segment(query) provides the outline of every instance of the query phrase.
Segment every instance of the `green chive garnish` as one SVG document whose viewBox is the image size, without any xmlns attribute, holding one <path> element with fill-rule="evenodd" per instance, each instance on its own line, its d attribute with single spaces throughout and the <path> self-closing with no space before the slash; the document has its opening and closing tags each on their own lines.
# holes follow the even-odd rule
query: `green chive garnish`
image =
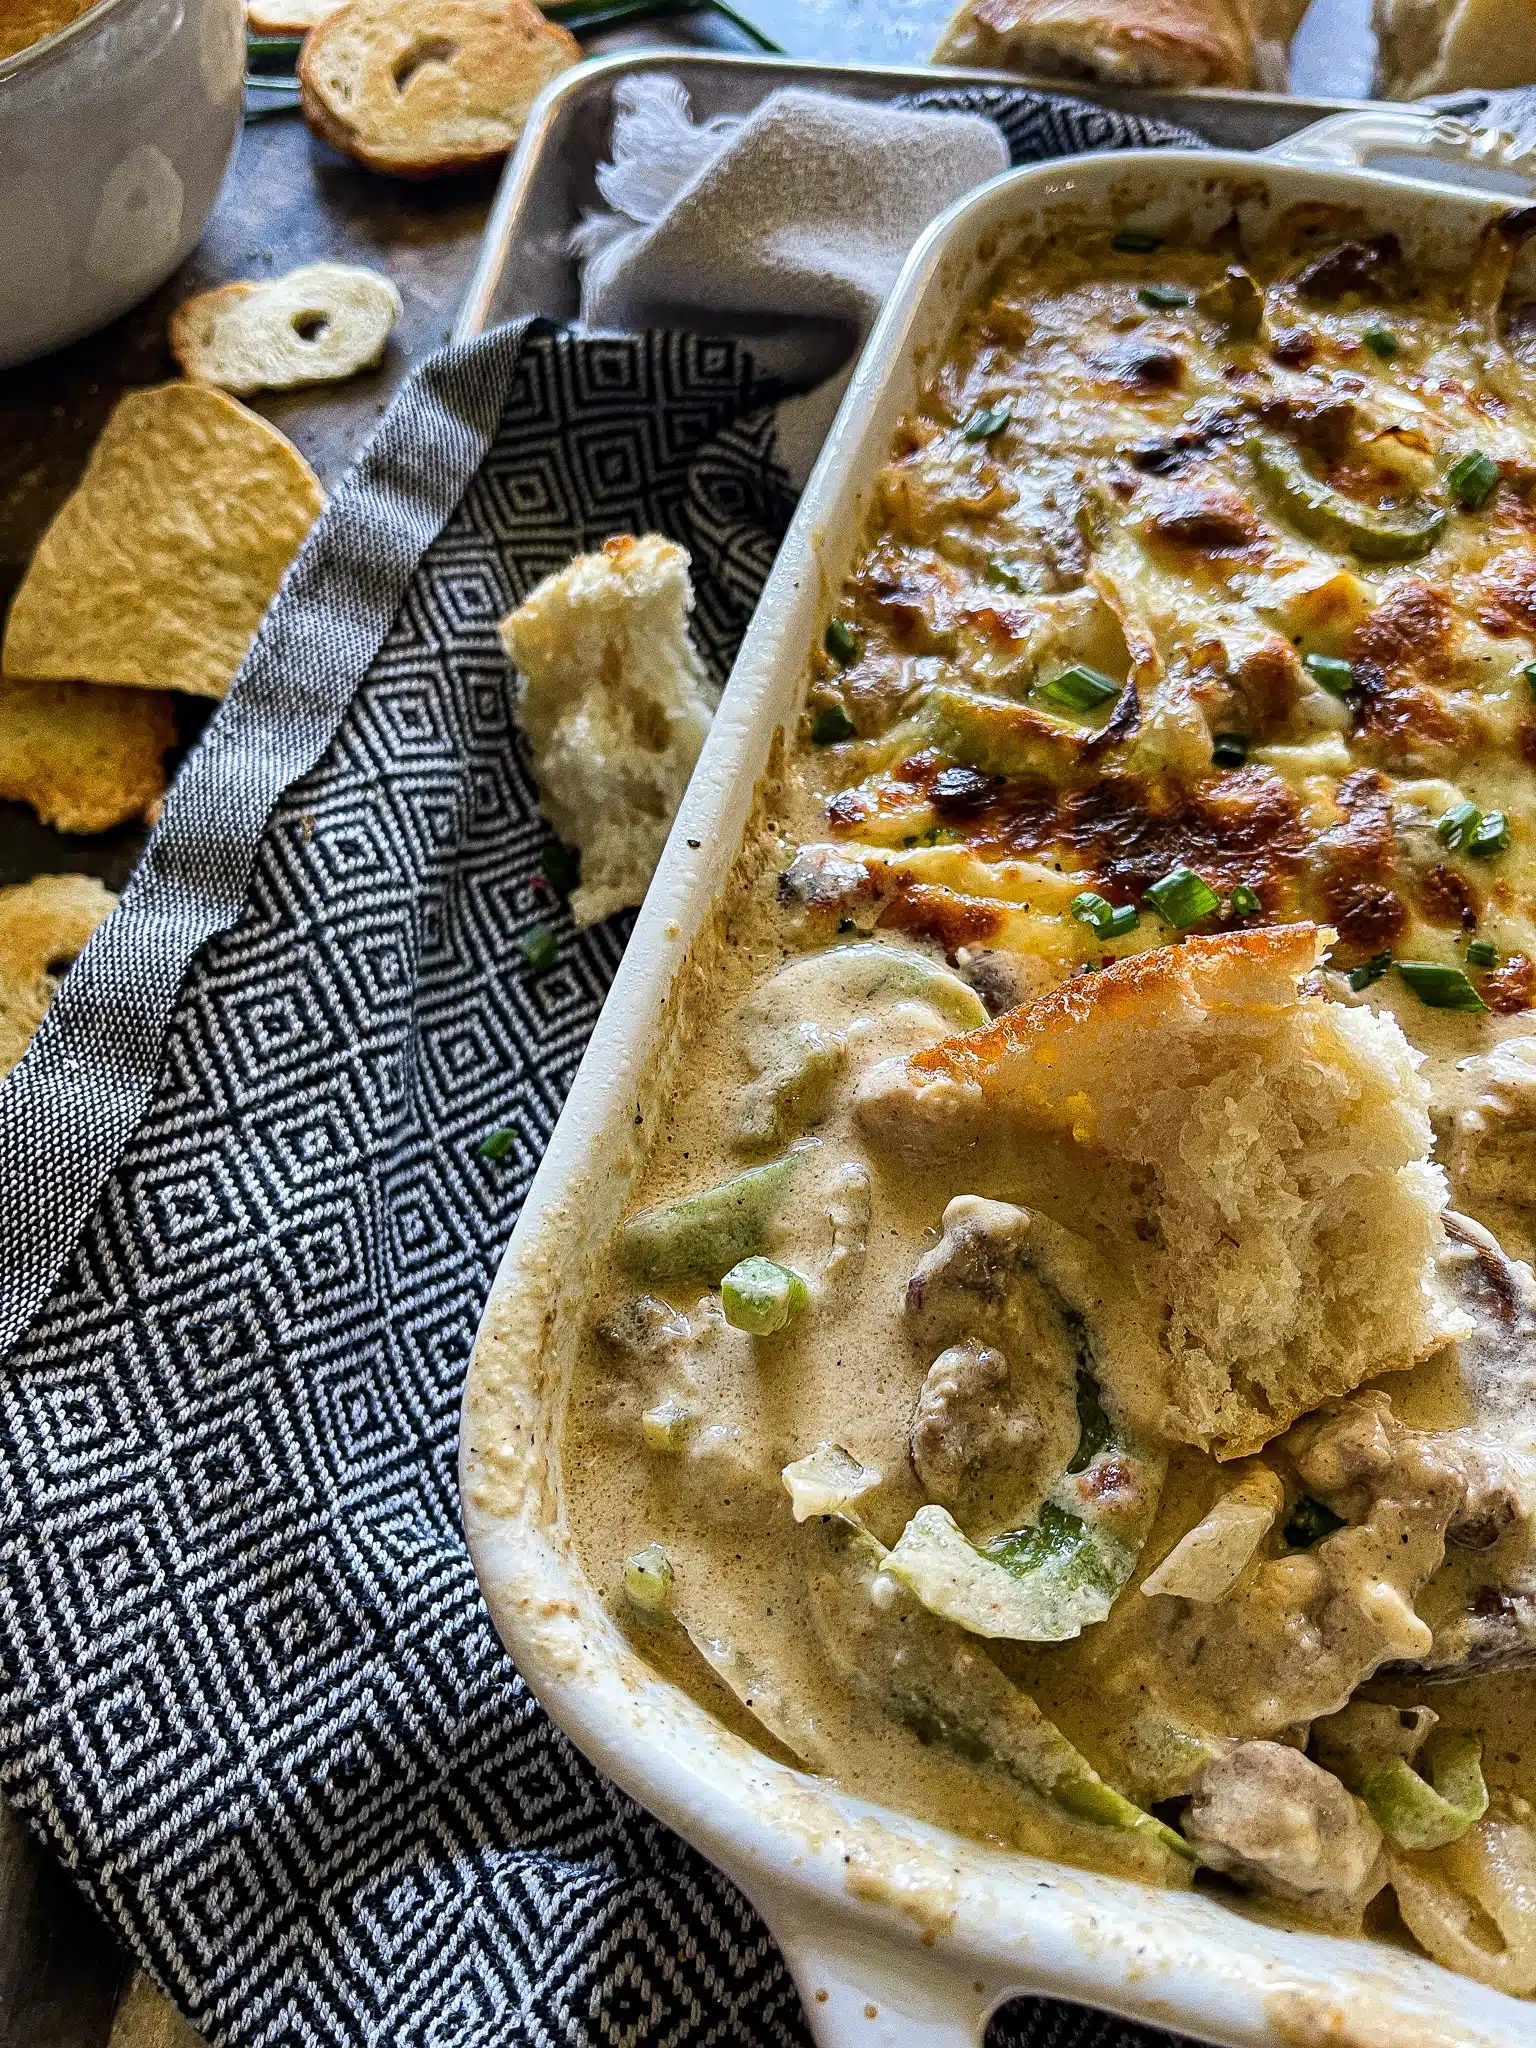
<svg viewBox="0 0 1536 2048">
<path fill-rule="evenodd" d="M 1310 653 L 1303 657 L 1303 666 L 1318 684 L 1330 693 L 1342 699 L 1354 686 L 1353 666 L 1347 659 L 1319 653 Z"/>
<path fill-rule="evenodd" d="M 1116 233 L 1111 239 L 1111 248 L 1118 253 L 1151 253 L 1162 246 L 1162 237 L 1146 230 L 1125 229 Z"/>
<path fill-rule="evenodd" d="M 1474 939 L 1467 944 L 1466 957 L 1469 964 L 1480 968 L 1487 969 L 1496 966 L 1499 958 L 1498 948 L 1491 942 L 1485 939 Z"/>
<path fill-rule="evenodd" d="M 1454 806 L 1437 820 L 1435 827 L 1436 836 L 1448 850 L 1456 851 L 1468 847 L 1482 823 L 1482 815 L 1478 807 L 1469 801 L 1464 801 Z"/>
<path fill-rule="evenodd" d="M 522 938 L 520 947 L 524 961 L 532 972 L 541 973 L 553 966 L 558 956 L 559 946 L 556 934 L 548 925 L 541 922 L 534 925 Z"/>
<path fill-rule="evenodd" d="M 1398 973 L 1427 1007 L 1470 1013 L 1482 1013 L 1488 1008 L 1461 967 L 1425 961 L 1402 961 L 1397 963 Z"/>
<path fill-rule="evenodd" d="M 846 740 L 854 735 L 856 727 L 841 704 L 827 704 L 818 708 L 813 719 L 810 732 L 812 743 L 818 746 L 824 746 Z"/>
<path fill-rule="evenodd" d="M 972 414 L 963 426 L 961 437 L 969 443 L 990 440 L 1002 432 L 1010 423 L 1012 416 L 1012 401 L 1005 399 L 997 404 Z"/>
<path fill-rule="evenodd" d="M 842 618 L 834 617 L 829 622 L 824 633 L 824 645 L 829 656 L 841 666 L 846 666 L 856 659 L 858 652 L 858 641 L 856 633 L 851 624 Z"/>
<path fill-rule="evenodd" d="M 560 842 L 553 842 L 542 849 L 540 859 L 542 870 L 551 887 L 564 896 L 569 893 L 579 881 L 580 867 L 579 856 Z"/>
<path fill-rule="evenodd" d="M 1190 293 L 1178 287 L 1165 285 L 1145 285 L 1138 288 L 1138 298 L 1145 307 L 1155 310 L 1176 310 L 1190 305 Z"/>
<path fill-rule="evenodd" d="M 476 1148 L 478 1156 L 490 1160 L 499 1160 L 513 1150 L 516 1144 L 516 1132 L 510 1128 L 498 1127 L 487 1134 Z"/>
<path fill-rule="evenodd" d="M 1511 842 L 1511 831 L 1506 815 L 1499 811 L 1489 811 L 1483 815 L 1467 843 L 1467 852 L 1474 857 L 1485 858 L 1507 851 Z"/>
<path fill-rule="evenodd" d="M 1212 760 L 1215 766 L 1226 768 L 1240 768 L 1246 763 L 1248 742 L 1244 734 L 1229 732 L 1220 732 L 1213 736 Z"/>
<path fill-rule="evenodd" d="M 1134 929 L 1139 921 L 1134 905 L 1112 906 L 1105 898 L 1093 891 L 1082 891 L 1073 901 L 1069 912 L 1075 920 L 1089 925 L 1100 939 L 1119 938 Z"/>
<path fill-rule="evenodd" d="M 1520 669 L 1519 674 L 1524 678 L 1533 697 L 1536 697 L 1536 660 L 1526 664 Z"/>
<path fill-rule="evenodd" d="M 1215 912 L 1221 906 L 1218 894 L 1198 873 L 1186 867 L 1175 869 L 1148 888 L 1142 900 L 1165 921 L 1181 931 Z"/>
<path fill-rule="evenodd" d="M 1251 916 L 1259 913 L 1262 908 L 1261 899 L 1253 888 L 1246 884 L 1239 884 L 1229 893 L 1229 905 L 1234 914 L 1240 916 Z"/>
<path fill-rule="evenodd" d="M 1379 323 L 1372 323 L 1365 328 L 1363 338 L 1365 345 L 1370 351 L 1383 360 L 1390 359 L 1398 353 L 1400 346 L 1398 338 L 1390 329 Z"/>
<path fill-rule="evenodd" d="M 1393 956 L 1390 950 L 1384 950 L 1350 971 L 1348 978 L 1350 988 L 1358 994 L 1382 978 L 1393 964 Z"/>
<path fill-rule="evenodd" d="M 1469 510 L 1478 510 L 1487 502 L 1499 482 L 1500 472 L 1497 464 L 1480 450 L 1472 450 L 1462 455 L 1451 465 L 1446 478 L 1448 487 L 1461 504 Z"/>
<path fill-rule="evenodd" d="M 1283 1526 L 1283 1539 L 1292 1549 L 1310 1549 L 1326 1537 L 1344 1526 L 1344 1521 L 1323 1503 L 1310 1496 L 1304 1496 L 1298 1499 L 1291 1509 Z"/>
<path fill-rule="evenodd" d="M 1079 712 L 1091 710 L 1121 695 L 1121 687 L 1099 672 L 1085 665 L 1075 665 L 1039 686 L 1037 694 L 1048 702 Z"/>
</svg>

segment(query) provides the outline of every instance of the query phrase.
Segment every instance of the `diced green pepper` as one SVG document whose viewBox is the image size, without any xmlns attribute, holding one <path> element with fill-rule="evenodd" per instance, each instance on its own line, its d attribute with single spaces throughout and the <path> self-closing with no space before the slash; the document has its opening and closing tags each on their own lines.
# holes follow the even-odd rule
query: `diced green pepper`
<svg viewBox="0 0 1536 2048">
<path fill-rule="evenodd" d="M 1481 1768 L 1481 1743 L 1473 1736 L 1437 1730 L 1428 1738 L 1423 1752 L 1433 1783 L 1427 1781 L 1401 1756 L 1390 1758 L 1369 1775 L 1361 1789 L 1364 1802 L 1386 1836 L 1401 1848 L 1418 1852 L 1436 1850 L 1464 1835 L 1486 1812 L 1490 1800 Z"/>
<path fill-rule="evenodd" d="M 674 1398 L 668 1395 L 653 1407 L 643 1412 L 641 1418 L 642 1441 L 647 1449 L 662 1455 L 675 1456 L 681 1451 L 694 1418 L 691 1412 Z"/>
<path fill-rule="evenodd" d="M 1392 511 L 1360 505 L 1312 474 L 1297 450 L 1276 436 L 1256 435 L 1248 442 L 1248 453 L 1259 479 L 1280 511 L 1301 533 L 1330 547 L 1346 549 L 1367 561 L 1403 561 L 1415 559 L 1430 550 L 1449 518 L 1445 509 L 1421 504 L 1418 508 Z"/>
<path fill-rule="evenodd" d="M 721 1184 L 675 1202 L 640 1211 L 621 1226 L 615 1240 L 616 1257 L 623 1271 L 650 1283 L 697 1274 L 717 1281 L 741 1260 L 760 1248 L 796 1169 L 799 1155 L 792 1151 L 779 1159 L 747 1170 Z"/>
<path fill-rule="evenodd" d="M 824 635 L 824 644 L 827 654 L 840 666 L 847 667 L 858 655 L 858 639 L 854 627 L 842 617 L 833 617 L 828 623 Z"/>
<path fill-rule="evenodd" d="M 1191 304 L 1191 293 L 1177 286 L 1151 284 L 1139 287 L 1137 295 L 1142 305 L 1152 310 L 1179 310 Z"/>
<path fill-rule="evenodd" d="M 1467 944 L 1466 957 L 1469 964 L 1484 969 L 1492 968 L 1497 964 L 1499 957 L 1498 949 L 1493 943 L 1484 939 L 1474 939 Z"/>
<path fill-rule="evenodd" d="M 1480 450 L 1472 450 L 1463 454 L 1451 466 L 1446 475 L 1447 486 L 1465 509 L 1474 511 L 1482 508 L 1497 487 L 1500 477 L 1499 465 Z"/>
<path fill-rule="evenodd" d="M 1366 347 L 1381 360 L 1389 360 L 1399 352 L 1400 344 L 1398 338 L 1390 329 L 1378 322 L 1373 322 L 1365 327 L 1362 338 Z"/>
<path fill-rule="evenodd" d="M 658 1620 L 670 1614 L 674 1596 L 674 1575 L 668 1558 L 660 1546 L 653 1543 L 646 1546 L 627 1560 L 624 1567 L 624 1591 L 631 1605 L 647 1619 Z"/>
<path fill-rule="evenodd" d="M 1518 673 L 1523 677 L 1532 696 L 1536 699 L 1536 660 L 1522 666 Z"/>
<path fill-rule="evenodd" d="M 523 958 L 530 971 L 541 974 L 553 966 L 558 956 L 559 944 L 556 934 L 547 924 L 537 923 L 523 936 L 520 945 Z"/>
<path fill-rule="evenodd" d="M 799 1273 L 762 1256 L 751 1256 L 737 1263 L 723 1277 L 721 1284 L 722 1303 L 726 1322 L 733 1327 L 761 1337 L 779 1333 L 809 1304 L 808 1284 Z"/>
<path fill-rule="evenodd" d="M 499 1127 L 489 1132 L 480 1142 L 476 1149 L 478 1156 L 490 1160 L 499 1160 L 516 1148 L 517 1134 L 513 1128 Z"/>
<path fill-rule="evenodd" d="M 1011 423 L 1013 409 L 1011 400 L 1006 399 L 990 407 L 973 412 L 962 428 L 962 438 L 969 442 L 992 440 Z"/>
<path fill-rule="evenodd" d="M 819 747 L 841 742 L 854 736 L 856 727 L 841 704 L 823 704 L 815 711 L 810 730 L 810 737 L 813 744 Z"/>
</svg>

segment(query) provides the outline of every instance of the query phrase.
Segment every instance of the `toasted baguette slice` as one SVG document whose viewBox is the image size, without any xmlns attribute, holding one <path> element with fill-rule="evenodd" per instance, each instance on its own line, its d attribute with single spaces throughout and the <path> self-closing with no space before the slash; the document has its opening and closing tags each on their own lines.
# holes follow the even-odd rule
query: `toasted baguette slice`
<svg viewBox="0 0 1536 2048">
<path fill-rule="evenodd" d="M 391 280 L 363 267 L 321 261 L 270 280 L 232 283 L 186 300 L 172 316 L 169 332 L 171 350 L 185 375 L 238 395 L 265 389 L 290 389 L 348 378 L 378 363 L 403 304 Z"/>
<path fill-rule="evenodd" d="M 29 803 L 43 823 L 69 833 L 100 833 L 130 820 L 156 814 L 165 790 L 164 756 L 177 737 L 170 693 L 71 681 L 27 682 L 0 676 L 0 799 Z"/>
<path fill-rule="evenodd" d="M 298 67 L 302 111 L 313 133 L 371 169 L 411 178 L 432 178 L 503 158 L 517 141 L 533 101 L 554 76 L 580 60 L 580 48 L 571 33 L 547 20 L 530 0 L 350 0 L 321 21 L 306 39 Z"/>
<path fill-rule="evenodd" d="M 688 634 L 687 619 L 693 603 L 686 551 L 658 536 L 624 536 L 545 579 L 499 627 L 509 658 L 522 674 L 516 716 L 530 746 L 544 813 L 560 838 L 581 851 L 581 882 L 570 898 L 575 920 L 584 926 L 642 900 L 711 722 L 716 696 Z"/>
<path fill-rule="evenodd" d="M 860 1088 L 858 1118 L 876 1144 L 905 1153 L 941 1196 L 971 1191 L 1035 1206 L 1100 1249 L 1105 1325 L 1124 1320 L 1129 1340 L 1104 1344 L 1103 1372 L 1117 1409 L 1139 1430 L 1235 1455 L 1254 1449 L 1310 1409 L 1379 1373 L 1408 1367 L 1466 1328 L 1435 1288 L 1446 1185 L 1436 1165 L 1420 1061 L 1391 1017 L 1328 1002 L 1300 987 L 1321 952 L 1317 927 L 1297 925 L 1187 941 L 1131 957 L 1064 985 L 987 1028 L 871 1070 Z"/>
<path fill-rule="evenodd" d="M 9 1072 L 21 1057 L 48 1008 L 62 975 L 118 899 L 96 878 L 73 874 L 40 876 L 27 883 L 0 889 L 0 1077 Z"/>
<path fill-rule="evenodd" d="M 1257 34 L 1254 9 L 1248 0 L 964 0 L 943 30 L 933 55 L 936 62 L 1008 69 L 1057 79 L 1163 87 L 1200 86 L 1250 87 L 1256 83 Z"/>
</svg>

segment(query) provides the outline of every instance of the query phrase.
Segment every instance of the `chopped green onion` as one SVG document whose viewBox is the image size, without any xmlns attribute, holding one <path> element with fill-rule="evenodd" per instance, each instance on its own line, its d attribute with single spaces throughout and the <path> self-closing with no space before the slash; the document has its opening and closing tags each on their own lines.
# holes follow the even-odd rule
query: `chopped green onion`
<svg viewBox="0 0 1536 2048">
<path fill-rule="evenodd" d="M 1494 967 L 1499 959 L 1498 949 L 1492 942 L 1485 939 L 1474 939 L 1467 944 L 1466 957 L 1469 964 L 1486 969 Z"/>
<path fill-rule="evenodd" d="M 1182 930 L 1215 912 L 1220 906 L 1219 894 L 1197 873 L 1185 866 L 1173 870 L 1147 889 L 1143 901 L 1168 923 Z"/>
<path fill-rule="evenodd" d="M 1519 673 L 1524 679 L 1533 697 L 1536 697 L 1536 660 L 1526 664 L 1520 669 Z"/>
<path fill-rule="evenodd" d="M 1420 1776 L 1403 1756 L 1391 1757 L 1370 1774 L 1360 1792 L 1368 1809 L 1391 1841 L 1410 1851 L 1432 1851 L 1463 1836 L 1488 1811 L 1488 1791 L 1481 1769 L 1482 1744 L 1474 1735 L 1435 1730 L 1423 1751 L 1433 1783 Z"/>
<path fill-rule="evenodd" d="M 1229 904 L 1234 914 L 1241 916 L 1249 916 L 1257 914 L 1262 910 L 1262 902 L 1256 891 L 1248 884 L 1239 884 L 1230 893 Z"/>
<path fill-rule="evenodd" d="M 1467 510 L 1478 510 L 1486 503 L 1498 485 L 1500 474 L 1498 464 L 1481 451 L 1471 450 L 1459 457 L 1448 470 L 1446 480 L 1450 491 Z"/>
<path fill-rule="evenodd" d="M 1293 1549 L 1310 1549 L 1326 1537 L 1344 1526 L 1344 1521 L 1323 1503 L 1310 1496 L 1303 1495 L 1293 1505 L 1283 1526 L 1282 1535 L 1286 1544 Z"/>
<path fill-rule="evenodd" d="M 810 732 L 812 743 L 818 746 L 824 746 L 846 740 L 854 735 L 856 727 L 841 704 L 827 704 L 818 708 L 813 719 Z"/>
<path fill-rule="evenodd" d="M 476 1149 L 477 1155 L 488 1160 L 499 1160 L 513 1150 L 517 1141 L 517 1134 L 512 1128 L 498 1127 L 489 1132 L 480 1142 Z"/>
<path fill-rule="evenodd" d="M 1309 653 L 1303 659 L 1303 666 L 1318 684 L 1333 695 L 1343 699 L 1354 686 L 1354 673 L 1352 664 L 1344 658 L 1319 653 Z"/>
<path fill-rule="evenodd" d="M 1138 922 L 1138 913 L 1133 905 L 1112 906 L 1105 898 L 1092 891 L 1082 891 L 1073 901 L 1069 912 L 1075 920 L 1089 925 L 1100 939 L 1121 937 L 1135 928 Z"/>
<path fill-rule="evenodd" d="M 1162 237 L 1146 230 L 1134 229 L 1125 229 L 1116 233 L 1111 239 L 1111 249 L 1119 253 L 1151 253 L 1162 246 Z"/>
<path fill-rule="evenodd" d="M 674 1587 L 673 1572 L 666 1554 L 659 1545 L 652 1543 L 632 1556 L 624 1564 L 624 1588 L 627 1598 L 638 1612 L 650 1619 L 662 1618 L 671 1611 Z"/>
<path fill-rule="evenodd" d="M 1390 950 L 1384 950 L 1350 971 L 1348 978 L 1349 987 L 1358 994 L 1382 978 L 1393 964 L 1393 956 Z"/>
<path fill-rule="evenodd" d="M 1012 401 L 1006 399 L 988 408 L 973 412 L 963 426 L 961 437 L 969 443 L 990 440 L 1002 432 L 1009 424 L 1012 418 Z"/>
<path fill-rule="evenodd" d="M 558 956 L 559 944 L 556 934 L 548 925 L 541 922 L 534 925 L 521 939 L 520 948 L 525 963 L 532 972 L 543 973 L 553 966 Z"/>
<path fill-rule="evenodd" d="M 859 651 L 856 632 L 849 622 L 839 617 L 832 617 L 825 630 L 824 645 L 829 656 L 841 666 L 846 666 L 855 660 Z"/>
<path fill-rule="evenodd" d="M 1470 1013 L 1485 1013 L 1487 1006 L 1460 967 L 1425 961 L 1399 961 L 1396 968 L 1404 981 L 1427 1007 Z"/>
<path fill-rule="evenodd" d="M 1190 304 L 1190 293 L 1178 287 L 1162 285 L 1145 285 L 1138 288 L 1138 298 L 1143 305 L 1152 310 L 1174 310 L 1186 307 Z"/>
<path fill-rule="evenodd" d="M 1508 850 L 1511 842 L 1511 830 L 1505 814 L 1495 810 L 1483 815 L 1467 843 L 1467 852 L 1474 857 L 1486 858 Z"/>
<path fill-rule="evenodd" d="M 580 871 L 579 855 L 560 842 L 553 842 L 542 849 L 540 859 L 542 870 L 551 887 L 564 896 L 569 893 L 579 881 Z"/>
<path fill-rule="evenodd" d="M 1065 670 L 1038 687 L 1037 695 L 1049 702 L 1079 712 L 1091 710 L 1120 696 L 1122 687 L 1096 670 L 1081 664 Z"/>
<path fill-rule="evenodd" d="M 1374 354 L 1385 361 L 1398 353 L 1400 346 L 1398 338 L 1390 329 L 1379 323 L 1373 322 L 1364 329 L 1363 338 L 1366 347 Z"/>
<path fill-rule="evenodd" d="M 763 1256 L 752 1256 L 738 1262 L 722 1279 L 721 1292 L 725 1321 L 733 1327 L 761 1337 L 778 1333 L 808 1305 L 808 1286 L 802 1275 Z"/>
<path fill-rule="evenodd" d="M 1212 759 L 1215 766 L 1231 768 L 1240 768 L 1246 763 L 1248 744 L 1246 737 L 1240 733 L 1220 732 L 1213 736 Z"/>
<path fill-rule="evenodd" d="M 1456 851 L 1467 847 L 1482 823 L 1482 814 L 1475 804 L 1464 800 L 1451 808 L 1437 820 L 1435 827 L 1436 836 L 1448 850 Z"/>
</svg>

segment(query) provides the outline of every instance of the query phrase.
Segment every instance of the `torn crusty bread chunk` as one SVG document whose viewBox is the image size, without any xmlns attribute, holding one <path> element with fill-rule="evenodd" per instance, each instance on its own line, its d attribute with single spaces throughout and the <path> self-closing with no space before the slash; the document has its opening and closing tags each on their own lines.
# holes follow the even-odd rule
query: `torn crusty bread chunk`
<svg viewBox="0 0 1536 2048">
<path fill-rule="evenodd" d="M 535 98 L 558 73 L 580 61 L 582 49 L 570 33 L 545 17 L 531 0 L 351 0 L 323 18 L 306 38 L 298 68 L 303 118 L 320 138 L 372 169 L 404 177 L 429 178 L 475 167 L 505 155 L 518 139 Z"/>
<path fill-rule="evenodd" d="M 248 0 L 245 11 L 248 28 L 255 33 L 275 35 L 304 34 L 336 9 L 345 0 Z"/>
<path fill-rule="evenodd" d="M 233 282 L 185 301 L 172 315 L 169 332 L 171 350 L 185 375 L 239 395 L 262 389 L 290 389 L 346 379 L 378 363 L 403 304 L 391 280 L 365 267 L 320 261 L 271 280 Z"/>
<path fill-rule="evenodd" d="M 935 62 L 1009 69 L 1042 76 L 1129 85 L 1252 87 L 1258 80 L 1258 9 L 1248 0 L 964 0 L 941 33 L 934 52 Z"/>
<path fill-rule="evenodd" d="M 0 799 L 29 803 L 43 823 L 70 833 L 99 833 L 135 818 L 153 817 L 165 792 L 164 756 L 177 737 L 172 701 L 166 692 L 65 681 L 28 682 L 0 676 Z"/>
<path fill-rule="evenodd" d="M 686 550 L 658 536 L 621 536 L 543 580 L 499 628 L 509 658 L 521 674 L 515 713 L 532 750 L 543 810 L 558 837 L 581 850 L 581 882 L 570 898 L 574 917 L 582 926 L 641 902 L 709 727 L 717 697 L 689 635 L 687 621 L 693 602 Z"/>
<path fill-rule="evenodd" d="M 871 1070 L 860 1089 L 858 1120 L 878 1147 L 908 1154 L 946 1195 L 962 1189 L 1033 1205 L 1099 1247 L 1104 1295 L 1093 1316 L 1106 1331 L 1101 1368 L 1117 1408 L 1135 1429 L 1234 1455 L 1257 1447 L 1308 1410 L 1382 1372 L 1405 1368 L 1466 1328 L 1434 1287 L 1446 1187 L 1436 1165 L 1420 1061 L 1391 1017 L 1328 1002 L 1300 986 L 1321 952 L 1318 928 L 1296 925 L 1185 941 L 1077 978 L 983 1029 Z M 1117 1322 L 1143 1340 L 1116 1346 Z"/>
<path fill-rule="evenodd" d="M 42 1020 L 62 976 L 118 899 L 96 878 L 73 874 L 36 877 L 27 883 L 0 889 L 0 1077 L 18 1062 Z"/>
<path fill-rule="evenodd" d="M 129 392 L 119 401 L 94 447 L 83 475 L 42 536 L 9 611 L 0 666 L 8 676 L 167 688 L 215 698 L 225 695 L 276 590 L 324 502 L 318 479 L 298 451 L 276 428 L 226 394 L 201 384 L 177 382 Z"/>
</svg>

